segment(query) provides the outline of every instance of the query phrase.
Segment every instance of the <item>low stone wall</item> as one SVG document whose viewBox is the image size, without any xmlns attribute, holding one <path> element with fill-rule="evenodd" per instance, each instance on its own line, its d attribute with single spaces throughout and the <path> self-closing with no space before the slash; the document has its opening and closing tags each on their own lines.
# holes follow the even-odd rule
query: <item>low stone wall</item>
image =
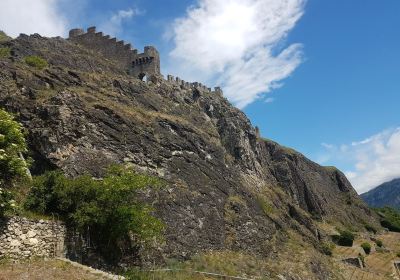
<svg viewBox="0 0 400 280">
<path fill-rule="evenodd" d="M 62 257 L 65 255 L 64 250 L 64 242 L 66 233 L 66 229 L 63 223 L 59 222 L 47 221 L 41 220 L 37 221 L 19 217 L 13 217 L 8 219 L 0 220 L 0 257 L 9 257 L 15 259 L 28 258 L 36 256 L 47 257 Z"/>
</svg>

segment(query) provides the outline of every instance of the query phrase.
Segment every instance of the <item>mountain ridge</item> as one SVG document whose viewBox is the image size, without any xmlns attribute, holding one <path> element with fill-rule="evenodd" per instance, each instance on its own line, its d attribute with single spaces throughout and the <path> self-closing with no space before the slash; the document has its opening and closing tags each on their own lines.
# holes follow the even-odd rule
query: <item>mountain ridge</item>
<svg viewBox="0 0 400 280">
<path fill-rule="evenodd" d="M 384 183 L 374 188 L 369 191 L 362 194 L 360 196 L 369 206 L 374 207 L 383 207 L 387 206 L 392 207 L 399 209 L 400 207 L 400 178 L 398 178 Z"/>
</svg>

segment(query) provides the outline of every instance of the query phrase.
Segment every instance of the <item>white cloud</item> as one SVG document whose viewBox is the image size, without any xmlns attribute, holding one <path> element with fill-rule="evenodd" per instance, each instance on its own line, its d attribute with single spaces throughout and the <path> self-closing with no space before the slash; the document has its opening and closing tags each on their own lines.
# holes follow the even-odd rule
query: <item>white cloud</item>
<svg viewBox="0 0 400 280">
<path fill-rule="evenodd" d="M 367 138 L 361 141 L 353 142 L 349 145 L 342 145 L 338 147 L 333 145 L 323 145 L 326 147 L 328 156 L 325 160 L 330 162 L 335 161 L 348 161 L 353 167 L 345 172 L 350 181 L 359 193 L 365 192 L 387 181 L 400 177 L 400 128 L 389 129 Z"/>
<path fill-rule="evenodd" d="M 327 149 L 330 150 L 334 148 L 334 145 L 326 143 L 321 143 L 321 147 L 322 146 Z"/>
<path fill-rule="evenodd" d="M 22 33 L 30 34 L 37 33 L 46 36 L 62 36 L 67 34 L 67 21 L 61 13 L 58 6 L 61 1 L 53 0 L 0 0 L 0 29 L 6 32 L 10 36 L 15 37 Z"/>
<path fill-rule="evenodd" d="M 143 12 L 137 9 L 135 9 L 129 8 L 131 9 L 124 10 L 120 10 L 116 13 L 111 16 L 106 22 L 104 22 L 99 26 L 99 30 L 101 30 L 105 33 L 113 36 L 117 36 L 122 30 L 123 25 L 122 27 L 124 21 L 128 20 L 137 15 L 139 15 L 143 13 Z"/>
<path fill-rule="evenodd" d="M 278 50 L 283 41 L 303 14 L 305 0 L 199 0 L 198 5 L 188 9 L 186 16 L 176 20 L 171 32 L 175 47 L 170 54 L 173 60 L 171 69 L 174 74 L 179 74 L 183 78 L 191 80 L 198 78 L 202 82 L 222 84 L 224 90 L 224 94 L 236 105 L 241 108 L 256 100 L 260 95 L 280 86 L 279 82 L 289 76 L 302 61 L 302 46 L 298 44 L 293 44 L 282 50 Z"/>
<path fill-rule="evenodd" d="M 270 97 L 269 97 L 265 99 L 264 102 L 265 103 L 272 103 L 276 100 L 274 98 Z"/>
</svg>

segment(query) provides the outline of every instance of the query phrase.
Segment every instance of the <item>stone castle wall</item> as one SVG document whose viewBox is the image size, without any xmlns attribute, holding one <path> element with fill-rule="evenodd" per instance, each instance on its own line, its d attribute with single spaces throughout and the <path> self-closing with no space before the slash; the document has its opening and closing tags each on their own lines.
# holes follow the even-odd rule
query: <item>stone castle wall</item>
<svg viewBox="0 0 400 280">
<path fill-rule="evenodd" d="M 132 75 L 141 79 L 145 76 L 160 75 L 160 59 L 159 54 L 156 48 L 151 46 L 146 46 L 143 53 L 139 54 L 137 50 L 132 48 L 131 44 L 125 44 L 124 41 L 119 41 L 115 38 L 110 38 L 110 35 L 105 35 L 101 32 L 97 32 L 95 27 L 88 28 L 86 33 L 81 29 L 72 29 L 69 33 L 69 40 L 84 46 L 92 50 L 100 52 L 106 58 L 114 61 L 123 69 L 124 69 Z"/>
<path fill-rule="evenodd" d="M 167 76 L 167 81 L 172 84 L 175 85 L 179 86 L 182 88 L 187 89 L 194 88 L 203 91 L 211 93 L 215 93 L 221 95 L 222 97 L 223 93 L 223 92 L 221 88 L 219 87 L 214 87 L 214 90 L 206 86 L 201 83 L 197 82 L 187 82 L 183 80 L 178 77 L 175 78 L 174 76 L 170 75 Z"/>
<path fill-rule="evenodd" d="M 124 41 L 119 41 L 115 38 L 110 38 L 109 34 L 104 36 L 102 32 L 96 32 L 96 27 L 89 27 L 85 33 L 83 29 L 72 29 L 69 33 L 69 40 L 90 49 L 101 53 L 104 57 L 117 63 L 121 68 L 126 70 L 130 74 L 142 80 L 145 77 L 149 78 L 154 75 L 158 77 L 162 77 L 160 67 L 160 57 L 156 48 L 152 46 L 146 46 L 143 53 L 138 53 L 137 49 L 132 49 L 131 44 L 125 44 Z M 213 90 L 197 82 L 191 83 L 185 81 L 179 78 L 168 75 L 166 80 L 170 83 L 185 89 L 195 88 L 202 91 L 224 95 L 220 87 L 215 87 Z"/>
<path fill-rule="evenodd" d="M 0 257 L 8 257 L 14 259 L 28 258 L 36 256 L 47 257 L 64 257 L 64 242 L 66 233 L 66 229 L 63 223 L 59 222 L 47 221 L 41 220 L 37 221 L 19 217 L 13 217 L 8 219 L 0 220 Z"/>
</svg>

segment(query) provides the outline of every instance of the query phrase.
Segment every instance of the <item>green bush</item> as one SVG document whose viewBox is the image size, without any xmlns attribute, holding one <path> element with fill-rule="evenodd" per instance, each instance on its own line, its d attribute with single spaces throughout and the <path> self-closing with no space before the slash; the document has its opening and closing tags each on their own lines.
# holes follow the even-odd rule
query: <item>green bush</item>
<svg viewBox="0 0 400 280">
<path fill-rule="evenodd" d="M 21 156 L 21 154 L 27 151 L 27 147 L 23 132 L 23 129 L 21 125 L 12 118 L 14 117 L 5 111 L 0 109 L 0 183 L 8 185 L 15 179 L 26 176 L 27 172 L 27 165 L 25 161 Z"/>
<path fill-rule="evenodd" d="M 366 230 L 375 234 L 377 233 L 377 229 L 374 227 L 368 224 L 365 224 L 365 226 Z"/>
<path fill-rule="evenodd" d="M 68 178 L 58 171 L 49 172 L 34 179 L 32 189 L 25 202 L 26 209 L 44 214 L 58 213 L 70 226 L 75 228 L 85 236 L 90 235 L 93 242 L 104 249 L 104 252 L 114 252 L 118 250 L 118 245 L 133 236 L 135 240 L 145 243 L 152 240 L 160 235 L 163 229 L 163 224 L 159 220 L 152 216 L 152 208 L 138 200 L 138 192 L 148 187 L 160 186 L 161 182 L 156 178 L 138 174 L 131 170 L 121 166 L 111 166 L 102 180 L 97 180 L 88 175 L 81 176 L 73 179 Z"/>
<path fill-rule="evenodd" d="M 378 247 L 383 247 L 383 243 L 382 240 L 376 240 L 375 242 Z"/>
<path fill-rule="evenodd" d="M 371 245 L 367 242 L 365 242 L 361 244 L 361 246 L 365 252 L 366 254 L 370 254 L 371 250 Z"/>
<path fill-rule="evenodd" d="M 11 49 L 7 47 L 1 47 L 0 50 L 0 58 L 8 58 L 11 54 Z"/>
<path fill-rule="evenodd" d="M 400 258 L 400 252 L 397 252 L 396 255 L 396 257 Z"/>
<path fill-rule="evenodd" d="M 40 69 L 46 68 L 48 65 L 47 61 L 42 58 L 38 56 L 28 56 L 24 58 L 25 62 L 26 63 L 30 66 Z"/>
<path fill-rule="evenodd" d="M 354 244 L 353 243 L 355 236 L 353 233 L 347 230 L 340 230 L 339 232 L 340 234 L 332 237 L 334 242 L 341 246 L 345 246 L 350 247 Z"/>
<path fill-rule="evenodd" d="M 332 256 L 334 248 L 335 248 L 335 244 L 331 242 L 323 242 L 321 245 L 322 252 L 326 255 L 331 256 Z"/>
<path fill-rule="evenodd" d="M 381 225 L 391 231 L 396 232 L 400 232 L 400 212 L 397 210 L 393 208 L 387 207 L 383 207 L 385 208 L 381 208 L 375 209 L 375 210 L 381 218 Z"/>
</svg>

